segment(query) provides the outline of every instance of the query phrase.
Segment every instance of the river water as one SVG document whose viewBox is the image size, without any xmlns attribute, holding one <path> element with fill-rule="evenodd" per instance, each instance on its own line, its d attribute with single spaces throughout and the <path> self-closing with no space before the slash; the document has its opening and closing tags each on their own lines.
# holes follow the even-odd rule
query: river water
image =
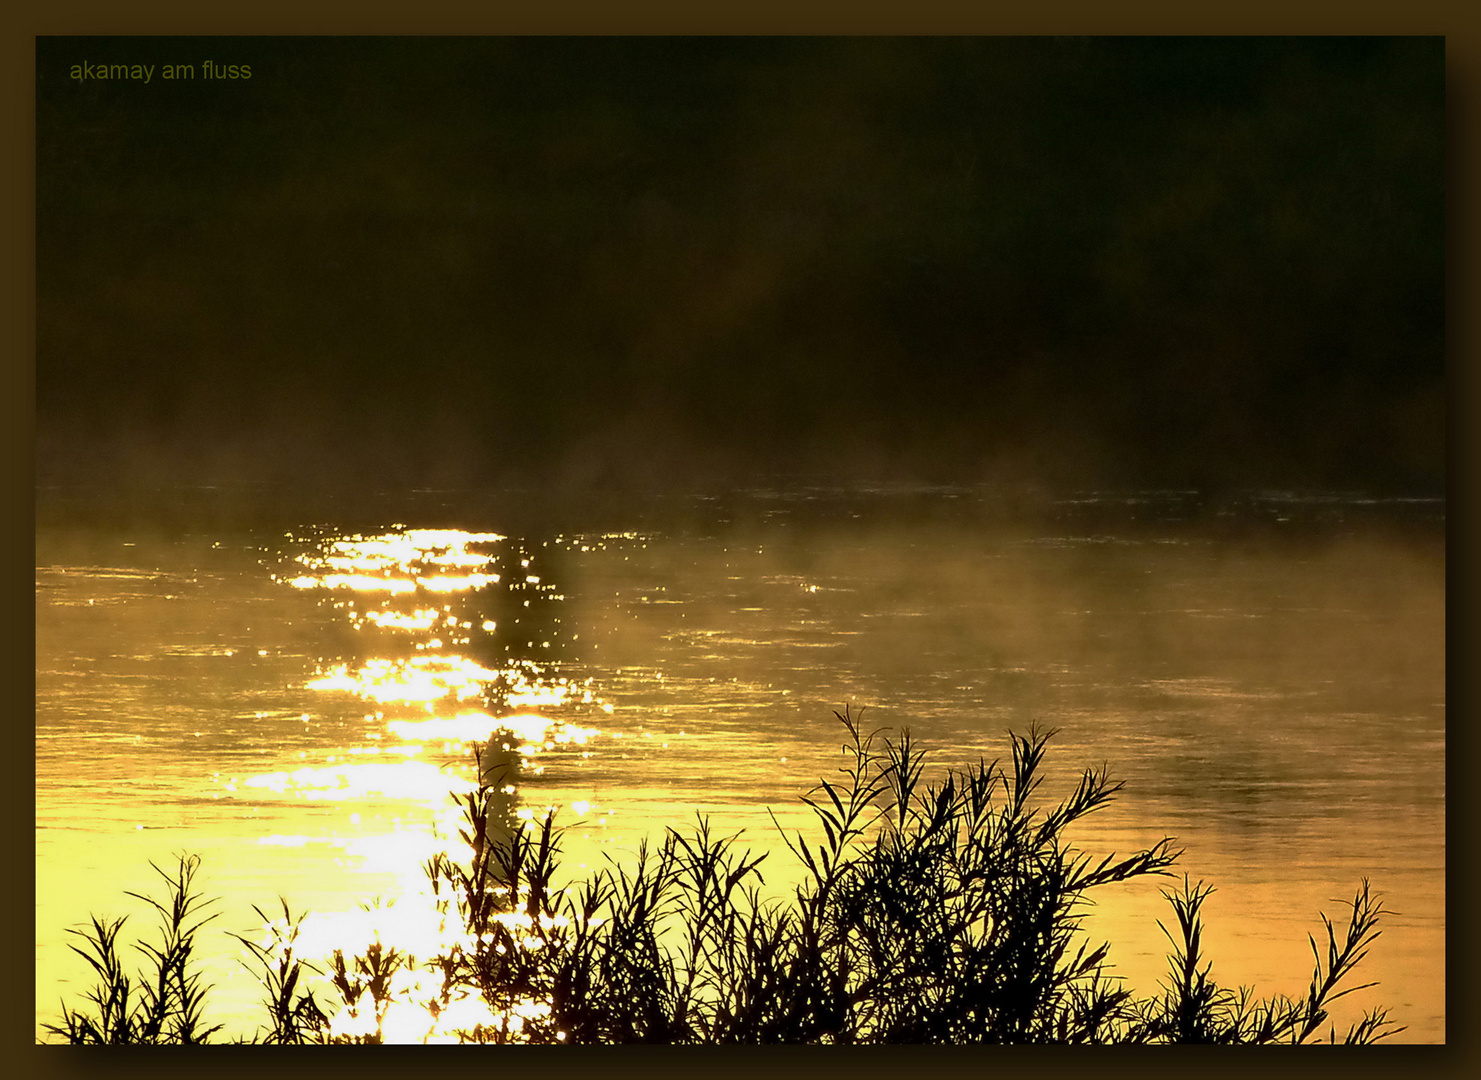
<svg viewBox="0 0 1481 1080">
<path fill-rule="evenodd" d="M 362 506 L 230 515 L 205 496 L 178 500 L 170 513 L 85 512 L 53 492 L 38 516 L 36 560 L 36 1030 L 91 984 L 65 933 L 94 914 L 130 915 L 130 931 L 152 926 L 130 890 L 162 895 L 150 862 L 168 868 L 179 851 L 202 855 L 201 881 L 220 913 L 203 937 L 214 1018 L 245 1035 L 262 1019 L 232 931 L 250 933 L 283 896 L 321 941 L 355 947 L 375 933 L 428 953 L 411 913 L 427 900 L 422 862 L 456 833 L 451 793 L 471 783 L 470 745 L 499 732 L 515 763 L 513 806 L 526 817 L 557 807 L 574 875 L 700 813 L 770 856 L 767 887 L 780 893 L 797 876 L 773 823 L 806 827 L 799 796 L 842 764 L 836 709 L 865 707 L 865 727 L 908 728 L 942 768 L 1007 755 L 1007 730 L 1053 727 L 1046 795 L 1066 795 L 1081 767 L 1106 763 L 1126 789 L 1074 836 L 1089 853 L 1131 852 L 1171 834 L 1185 851 L 1179 870 L 1218 887 L 1205 908 L 1214 978 L 1264 994 L 1304 992 L 1322 910 L 1337 920 L 1365 876 L 1392 912 L 1356 981 L 1380 983 L 1345 1000 L 1338 1024 L 1383 1004 L 1411 1042 L 1445 1040 L 1445 561 L 1443 501 L 1269 492 L 1211 501 L 1190 493 L 1083 493 L 1022 503 L 971 487 L 839 492 L 798 487 L 529 511 L 534 497 L 423 492 Z M 1115 971 L 1145 992 L 1165 973 L 1167 908 L 1153 880 L 1102 892 L 1088 931 L 1111 942 Z"/>
</svg>

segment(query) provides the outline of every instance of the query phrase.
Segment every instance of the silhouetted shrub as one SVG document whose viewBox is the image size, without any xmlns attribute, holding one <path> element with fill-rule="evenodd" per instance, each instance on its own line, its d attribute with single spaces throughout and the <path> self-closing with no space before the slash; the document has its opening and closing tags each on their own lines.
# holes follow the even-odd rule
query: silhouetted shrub
<svg viewBox="0 0 1481 1080">
<path fill-rule="evenodd" d="M 561 839 L 551 814 L 540 822 L 490 823 L 491 783 L 462 800 L 469 864 L 439 854 L 426 865 L 439 904 L 467 930 L 461 941 L 419 967 L 441 979 L 423 1007 L 436 1016 L 475 1002 L 483 1019 L 456 1029 L 460 1041 L 544 1043 L 1303 1043 L 1319 1036 L 1331 1002 L 1361 987 L 1336 989 L 1373 944 L 1382 910 L 1363 881 L 1342 934 L 1324 915 L 1326 955 L 1311 938 L 1316 967 L 1306 997 L 1259 1000 L 1218 987 L 1201 955 L 1201 904 L 1212 890 L 1201 884 L 1166 892 L 1177 919 L 1169 979 L 1159 995 L 1138 999 L 1107 973 L 1108 946 L 1086 943 L 1080 922 L 1090 889 L 1169 871 L 1178 855 L 1168 839 L 1128 857 L 1093 859 L 1067 843 L 1066 829 L 1109 802 L 1121 787 L 1101 769 L 1084 770 L 1073 793 L 1046 813 L 1034 801 L 1050 731 L 1011 736 L 1012 769 L 984 762 L 923 785 L 924 755 L 905 732 L 896 740 L 865 731 L 845 708 L 842 780 L 824 781 L 806 797 L 822 835 L 783 835 L 805 873 L 789 899 L 768 901 L 759 894 L 761 856 L 713 834 L 706 819 L 572 885 L 556 884 Z M 382 1042 L 394 975 L 416 961 L 378 943 L 349 961 L 339 949 L 326 973 L 294 954 L 298 926 L 285 904 L 272 942 L 244 941 L 265 987 L 270 1026 L 258 1039 L 271 1043 Z M 73 1042 L 201 1041 L 198 988 L 184 970 L 190 953 L 193 860 L 182 860 L 167 918 L 166 945 L 147 950 L 161 971 L 137 1006 L 116 954 L 117 923 L 94 922 L 84 952 L 103 982 L 91 996 L 97 1015 L 64 1011 L 64 1023 L 47 1029 Z M 337 1032 L 304 980 L 304 968 L 327 977 L 340 1002 L 362 1018 L 356 1033 Z M 1366 1044 L 1402 1031 L 1377 1009 L 1349 1029 L 1342 1041 Z"/>
</svg>

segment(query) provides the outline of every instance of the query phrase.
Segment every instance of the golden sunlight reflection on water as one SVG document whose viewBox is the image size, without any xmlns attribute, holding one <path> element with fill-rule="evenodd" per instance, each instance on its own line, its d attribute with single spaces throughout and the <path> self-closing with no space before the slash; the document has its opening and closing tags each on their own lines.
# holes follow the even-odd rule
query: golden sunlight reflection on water
<svg viewBox="0 0 1481 1080">
<path fill-rule="evenodd" d="M 1144 849 L 1171 832 L 1189 851 L 1181 867 L 1219 887 L 1207 908 L 1215 977 L 1260 992 L 1302 993 L 1310 963 L 1305 934 L 1366 874 L 1398 910 L 1359 975 L 1382 983 L 1341 1003 L 1390 1004 L 1420 1039 L 1444 1039 L 1444 568 L 1425 545 L 1355 540 L 1286 548 L 1241 547 L 1195 534 L 1137 542 L 1057 530 L 1005 536 L 952 526 L 888 529 L 851 518 L 829 528 L 554 534 L 541 541 L 453 529 L 305 530 L 236 552 L 157 549 L 129 564 L 115 546 L 92 558 L 37 557 L 37 1014 L 42 1021 L 88 986 L 59 929 L 116 910 L 123 889 L 155 892 L 147 863 L 184 849 L 205 855 L 203 885 L 226 900 L 219 926 L 246 931 L 252 904 L 287 896 L 314 948 L 361 950 L 376 940 L 424 959 L 457 935 L 438 911 L 421 865 L 439 849 L 459 857 L 459 812 L 448 795 L 475 789 L 472 748 L 481 748 L 511 822 L 556 809 L 567 831 L 564 870 L 575 878 L 701 812 L 770 857 L 762 867 L 768 895 L 784 894 L 799 870 L 780 844 L 768 806 L 788 829 L 809 825 L 798 797 L 840 765 L 833 707 L 870 704 L 865 723 L 912 728 L 939 769 L 1005 754 L 1005 732 L 1036 720 L 1057 728 L 1045 798 L 1065 794 L 1079 768 L 1106 760 L 1128 788 L 1075 837 L 1093 855 Z M 1153 882 L 1102 895 L 1086 926 L 1140 991 L 1152 991 L 1167 967 L 1157 923 L 1170 915 Z M 407 974 L 384 1028 L 398 1039 L 446 1038 L 416 1001 L 428 991 Z M 231 957 L 211 968 L 225 1014 L 258 1022 L 260 989 Z"/>
<path fill-rule="evenodd" d="M 322 960 L 338 949 L 352 956 L 374 945 L 425 960 L 468 944 L 444 897 L 436 897 L 423 867 L 440 851 L 462 861 L 472 854 L 459 836 L 460 812 L 448 798 L 477 790 L 474 781 L 448 769 L 479 748 L 487 776 L 497 774 L 504 826 L 536 816 L 533 807 L 515 808 L 520 773 L 544 752 L 583 747 L 602 732 L 568 714 L 578 708 L 583 716 L 610 714 L 613 708 L 538 656 L 517 655 L 497 664 L 455 650 L 473 646 L 490 656 L 499 624 L 482 594 L 512 576 L 495 570 L 502 534 L 406 529 L 373 536 L 310 538 L 294 560 L 304 572 L 279 577 L 290 587 L 323 595 L 357 633 L 356 656 L 320 662 L 307 690 L 349 696 L 374 707 L 365 736 L 377 745 L 348 748 L 345 761 L 262 773 L 223 782 L 224 789 L 310 801 L 388 799 L 422 803 L 432 820 L 431 830 L 408 828 L 333 843 L 365 872 L 389 875 L 395 882 L 390 898 L 356 911 L 313 911 L 298 925 L 297 954 Z M 403 968 L 392 979 L 389 1001 L 376 1016 L 372 1005 L 344 1006 L 331 1019 L 331 1032 L 347 1036 L 380 1030 L 387 1042 L 453 1042 L 455 1029 L 496 1022 L 483 1002 L 465 998 L 440 1011 L 429 1007 L 442 989 L 428 971 Z M 543 583 L 520 558 L 515 585 L 538 595 Z M 591 797 L 573 799 L 567 809 L 579 821 L 597 805 Z M 306 845 L 310 838 L 274 835 L 259 842 L 280 845 Z M 532 1002 L 515 1008 L 512 1021 L 542 1005 Z M 422 760 L 429 746 L 443 764 Z"/>
</svg>

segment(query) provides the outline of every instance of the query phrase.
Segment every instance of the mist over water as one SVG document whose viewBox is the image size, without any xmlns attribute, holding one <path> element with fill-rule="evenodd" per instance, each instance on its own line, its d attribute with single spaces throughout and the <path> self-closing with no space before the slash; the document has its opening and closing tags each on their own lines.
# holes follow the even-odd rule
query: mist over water
<svg viewBox="0 0 1481 1080">
<path fill-rule="evenodd" d="M 509 819 L 559 807 L 572 874 L 700 812 L 770 851 L 766 888 L 784 894 L 793 872 L 767 811 L 800 824 L 798 796 L 839 765 L 836 707 L 867 707 L 864 723 L 911 729 L 943 767 L 1004 753 L 1008 728 L 1056 727 L 1048 766 L 1064 782 L 1102 760 L 1128 787 L 1083 829 L 1090 852 L 1145 848 L 1172 832 L 1187 849 L 1182 868 L 1220 888 L 1207 907 L 1217 979 L 1298 993 L 1310 968 L 1305 934 L 1368 874 L 1394 914 L 1360 975 L 1383 985 L 1344 1001 L 1391 1005 L 1408 1038 L 1444 1038 L 1445 506 L 1446 485 L 1446 63 L 1443 37 L 245 37 L 212 39 L 210 63 L 182 38 L 40 36 L 35 52 L 37 1023 L 86 986 L 64 931 L 94 912 L 149 914 L 123 894 L 159 886 L 148 864 L 196 851 L 225 929 L 245 929 L 278 894 L 313 914 L 313 940 L 354 949 L 376 932 L 425 958 L 438 947 L 420 860 L 458 838 L 448 793 L 473 787 L 472 745 L 506 769 Z M 1163 969 L 1162 905 L 1151 885 L 1104 898 L 1089 923 L 1114 941 L 1117 970 L 1147 991 Z M 223 933 L 208 972 L 223 1019 L 254 1012 L 258 992 Z M 150 83 L 86 75 L 114 63 L 158 69 Z"/>
<path fill-rule="evenodd" d="M 149 865 L 184 849 L 204 854 L 206 890 L 223 897 L 221 927 L 241 931 L 279 894 L 341 933 L 366 932 L 362 901 L 415 907 L 423 858 L 454 836 L 448 792 L 473 783 L 468 742 L 507 744 L 513 769 L 512 814 L 559 808 L 571 874 L 703 813 L 772 855 L 763 867 L 769 891 L 783 894 L 794 871 L 766 808 L 789 827 L 806 825 L 797 797 L 840 765 L 834 708 L 866 706 L 865 724 L 909 729 L 942 768 L 1006 754 L 1006 731 L 1053 726 L 1046 800 L 1064 794 L 1082 767 L 1105 761 L 1127 789 L 1079 834 L 1089 853 L 1130 852 L 1172 834 L 1186 850 L 1180 869 L 1219 887 L 1207 909 L 1215 979 L 1268 992 L 1301 993 L 1311 965 L 1305 935 L 1367 876 L 1395 912 L 1358 976 L 1381 985 L 1350 998 L 1354 1009 L 1385 1004 L 1413 1041 L 1444 1040 L 1444 503 L 1272 492 L 1213 501 L 1188 493 L 1078 493 L 1012 505 L 985 489 L 913 487 L 859 492 L 797 488 L 554 508 L 520 496 L 444 492 L 261 514 L 213 513 L 211 497 L 181 498 L 176 515 L 107 516 L 54 492 L 37 516 L 37 1025 L 88 986 L 62 931 L 94 913 L 128 912 L 124 891 L 152 889 Z M 1105 897 L 1087 926 L 1110 941 L 1118 972 L 1149 992 L 1165 965 L 1158 890 L 1146 882 Z M 218 1009 L 251 1013 L 257 993 L 220 935 Z"/>
</svg>

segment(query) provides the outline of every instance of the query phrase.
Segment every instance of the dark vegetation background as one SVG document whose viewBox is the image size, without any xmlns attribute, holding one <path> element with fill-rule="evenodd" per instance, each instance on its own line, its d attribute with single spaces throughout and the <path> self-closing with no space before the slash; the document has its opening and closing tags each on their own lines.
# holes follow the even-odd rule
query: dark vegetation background
<svg viewBox="0 0 1481 1080">
<path fill-rule="evenodd" d="M 534 484 L 557 491 L 726 485 L 779 476 L 846 482 L 901 480 L 1220 488 L 1291 486 L 1439 494 L 1444 488 L 1444 40 L 1437 38 L 914 38 L 786 39 L 39 38 L 37 49 L 37 469 L 41 484 L 269 483 L 328 492 L 401 485 Z M 67 75 L 74 62 L 193 63 L 250 64 L 251 80 L 78 84 Z"/>
</svg>

